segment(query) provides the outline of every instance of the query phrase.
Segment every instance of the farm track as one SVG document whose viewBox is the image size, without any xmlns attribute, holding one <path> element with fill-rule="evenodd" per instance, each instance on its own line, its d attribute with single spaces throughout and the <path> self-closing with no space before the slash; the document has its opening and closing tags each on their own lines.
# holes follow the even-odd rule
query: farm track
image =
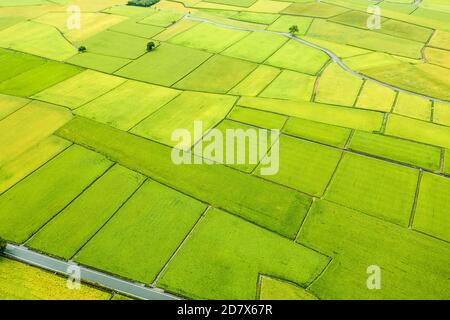
<svg viewBox="0 0 450 320">
<path fill-rule="evenodd" d="M 450 104 L 450 101 L 443 100 L 404 89 L 394 86 L 372 78 L 362 74 L 350 68 L 335 54 L 329 50 L 307 41 L 297 37 L 289 33 L 279 32 L 267 30 L 246 28 L 233 26 L 220 23 L 212 21 L 207 19 L 194 17 L 188 14 L 187 14 L 182 18 L 185 19 L 202 22 L 229 29 L 242 31 L 253 32 L 267 33 L 272 34 L 283 36 L 303 44 L 321 51 L 327 54 L 331 59 L 334 62 L 347 72 L 364 80 L 372 82 L 398 92 L 403 92 L 433 101 L 445 103 Z"/>
<path fill-rule="evenodd" d="M 78 265 L 72 262 L 68 262 L 47 256 L 28 249 L 22 246 L 8 244 L 4 254 L 9 257 L 59 274 L 68 275 L 68 267 L 78 266 L 80 269 L 81 280 L 86 281 L 89 283 L 97 284 L 108 289 L 144 300 L 178 300 L 179 298 L 171 295 L 161 290 L 144 286 L 144 285 L 125 280 L 103 273 Z"/>
</svg>

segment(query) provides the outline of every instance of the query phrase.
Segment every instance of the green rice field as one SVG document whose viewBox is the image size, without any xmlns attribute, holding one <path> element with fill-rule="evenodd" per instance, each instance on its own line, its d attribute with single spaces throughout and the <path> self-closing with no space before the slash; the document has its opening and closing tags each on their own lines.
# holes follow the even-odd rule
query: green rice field
<svg viewBox="0 0 450 320">
<path fill-rule="evenodd" d="M 149 7 L 130 6 L 126 0 L 0 0 L 0 240 L 67 262 L 73 262 L 109 276 L 186 299 L 251 300 L 375 300 L 450 299 L 450 4 L 442 0 L 407 1 L 325 0 L 162 0 Z M 83 282 L 80 290 L 67 290 L 65 277 L 48 272 L 48 266 L 19 262 L 17 257 L 0 253 L 0 300 L 127 300 L 127 296 Z M 74 17 L 66 10 L 72 3 L 80 8 L 81 26 L 71 27 Z M 368 5 L 380 6 L 379 26 L 368 26 L 374 17 L 367 10 Z M 379 270 L 379 287 L 369 287 L 368 280 L 374 266 Z"/>
</svg>

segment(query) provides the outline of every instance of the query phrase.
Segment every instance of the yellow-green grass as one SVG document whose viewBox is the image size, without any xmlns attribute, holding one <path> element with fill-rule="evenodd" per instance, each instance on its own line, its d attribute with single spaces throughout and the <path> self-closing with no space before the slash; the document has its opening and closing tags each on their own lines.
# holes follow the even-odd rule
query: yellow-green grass
<svg viewBox="0 0 450 320">
<path fill-rule="evenodd" d="M 36 145 L 31 147 L 12 160 L 3 164 L 0 168 L 0 194 L 4 192 L 51 159 L 71 145 L 70 142 L 55 136 L 51 136 L 44 139 Z"/>
<path fill-rule="evenodd" d="M 442 147 L 450 148 L 450 128 L 448 127 L 414 119 L 392 114 L 393 115 L 389 115 L 385 133 L 389 135 L 397 136 L 402 138 Z"/>
<path fill-rule="evenodd" d="M 413 205 L 418 181 L 419 171 L 388 162 L 359 155 L 347 153 L 345 154 L 325 195 L 325 199 L 385 220 L 399 225 L 404 227 L 408 227 Z"/>
<path fill-rule="evenodd" d="M 143 182 L 145 178 L 141 175 L 137 173 L 120 166 L 116 165 L 97 180 L 86 190 L 33 236 L 27 245 L 40 251 L 63 258 L 67 260 L 73 257 L 76 252 L 103 226 L 126 201 Z"/>
<path fill-rule="evenodd" d="M 216 93 L 226 93 L 238 84 L 243 79 L 247 77 L 250 73 L 256 69 L 257 65 L 253 63 L 242 60 L 219 55 L 215 55 L 204 63 L 199 67 L 188 75 L 176 83 L 173 87 L 180 89 Z"/>
<path fill-rule="evenodd" d="M 235 6 L 245 7 L 249 7 L 255 3 L 257 1 L 255 0 L 203 0 L 206 2 L 221 4 Z"/>
<path fill-rule="evenodd" d="M 166 28 L 173 24 L 184 16 L 183 12 L 179 12 L 167 10 L 160 10 L 162 11 L 157 11 L 154 13 L 150 15 L 139 21 L 139 23 L 144 24 Z"/>
<path fill-rule="evenodd" d="M 424 20 L 429 21 L 434 25 L 430 26 L 436 29 L 441 29 L 446 31 L 450 31 L 450 23 L 449 25 L 450 17 L 450 13 L 448 10 L 442 11 L 435 10 L 422 8 L 419 8 L 413 12 L 412 12 L 411 16 L 414 20 L 415 17 L 418 21 Z"/>
<path fill-rule="evenodd" d="M 270 137 L 270 132 L 237 122 L 228 120 L 224 120 L 216 126 L 214 132 L 207 132 L 200 142 L 198 143 L 202 145 L 201 153 L 196 155 L 202 156 L 206 159 L 235 168 L 243 172 L 252 173 L 258 165 L 259 161 L 259 157 L 264 157 L 278 137 L 274 139 Z M 233 139 L 234 145 L 231 147 L 222 141 L 225 139 Z M 246 138 L 241 140 L 233 134 L 242 133 Z M 218 151 L 213 148 L 218 145 L 223 146 L 223 150 Z M 232 138 L 228 138 L 230 134 L 226 130 L 232 130 Z M 267 139 L 262 144 L 260 139 Z M 222 136 L 218 136 L 216 132 L 220 132 Z M 197 149 L 193 149 L 193 153 L 196 154 Z"/>
<path fill-rule="evenodd" d="M 229 94 L 244 96 L 256 96 L 262 91 L 279 75 L 281 71 L 279 69 L 264 65 L 260 65 L 249 75 L 237 85 L 229 91 Z"/>
<path fill-rule="evenodd" d="M 450 149 L 445 149 L 444 156 L 444 173 L 448 175 L 450 175 Z"/>
<path fill-rule="evenodd" d="M 349 149 L 384 158 L 394 160 L 399 162 L 416 166 L 433 171 L 438 171 L 440 168 L 441 149 L 436 147 L 418 143 L 412 141 L 404 140 L 393 137 L 359 131 L 356 131 L 353 136 L 349 145 Z"/>
<path fill-rule="evenodd" d="M 0 235 L 6 239 L 18 243 L 22 243 L 67 205 L 108 168 L 112 163 L 100 155 L 78 146 L 71 146 L 38 170 L 4 193 L 0 197 Z"/>
<path fill-rule="evenodd" d="M 252 109 L 240 107 L 234 107 L 233 109 L 227 117 L 229 119 L 248 124 L 258 127 L 273 130 L 271 129 L 276 129 L 280 130 L 284 125 L 288 117 L 285 116 L 263 111 Z"/>
<path fill-rule="evenodd" d="M 237 98 L 231 96 L 191 92 L 183 92 L 183 93 L 159 110 L 133 128 L 131 132 L 150 139 L 172 146 L 177 146 L 183 149 L 187 149 L 202 137 L 195 137 L 194 132 L 194 121 L 202 121 L 203 131 L 201 135 L 219 123 L 228 114 Z M 172 135 L 175 129 L 185 129 L 190 132 L 192 141 L 178 141 L 179 138 L 172 139 Z"/>
<path fill-rule="evenodd" d="M 313 37 L 342 44 L 352 45 L 358 47 L 371 50 L 389 53 L 401 56 L 417 59 L 421 58 L 421 50 L 423 46 L 423 43 L 370 31 L 342 25 L 328 21 L 317 19 L 312 22 L 307 34 L 307 35 Z"/>
<path fill-rule="evenodd" d="M 23 17 L 20 17 L 16 16 L 6 17 L 1 16 L 0 19 L 0 30 L 2 30 L 8 28 L 13 25 L 18 23 L 21 22 L 27 18 Z"/>
<path fill-rule="evenodd" d="M 259 297 L 260 300 L 318 300 L 316 297 L 305 289 L 299 286 L 292 283 L 265 276 L 261 276 L 260 280 Z"/>
<path fill-rule="evenodd" d="M 206 60 L 211 57 L 211 54 L 197 50 L 164 43 L 159 46 L 152 52 L 148 53 L 116 72 L 116 74 L 138 80 L 166 86 L 170 86 L 188 74 L 200 65 Z"/>
<path fill-rule="evenodd" d="M 294 40 L 290 40 L 266 61 L 265 63 L 273 66 L 292 70 L 314 75 L 316 75 L 323 66 L 329 59 L 328 55 L 319 50 L 300 43 Z"/>
<path fill-rule="evenodd" d="M 350 10 L 343 7 L 331 5 L 326 3 L 316 2 L 310 3 L 294 3 L 281 12 L 285 14 L 306 16 L 324 18 L 329 18 L 345 12 Z"/>
<path fill-rule="evenodd" d="M 270 84 L 266 87 L 264 91 L 259 94 L 260 97 L 271 98 L 285 99 L 292 100 L 309 101 L 312 96 L 316 80 L 316 77 L 305 74 L 292 71 L 288 70 L 284 70 Z"/>
<path fill-rule="evenodd" d="M 446 32 L 442 30 L 436 30 L 433 36 L 430 41 L 429 45 L 433 47 L 439 48 L 447 50 L 450 50 L 450 32 Z"/>
<path fill-rule="evenodd" d="M 449 228 L 450 222 L 450 217 L 448 214 L 450 208 L 448 200 L 448 195 L 450 191 L 450 179 L 440 176 L 428 173 L 424 173 L 421 180 L 416 211 L 414 217 L 413 228 L 420 231 L 445 241 L 450 242 L 450 232 Z"/>
<path fill-rule="evenodd" d="M 269 25 L 275 21 L 280 17 L 280 15 L 273 13 L 269 13 L 249 12 L 240 12 L 234 15 L 233 14 L 232 19 L 249 22 L 262 24 Z"/>
<path fill-rule="evenodd" d="M 306 141 L 284 135 L 280 137 L 279 146 L 279 170 L 275 175 L 261 176 L 265 179 L 276 182 L 306 193 L 313 196 L 321 197 L 332 176 L 341 157 L 342 151 L 332 148 Z"/>
<path fill-rule="evenodd" d="M 168 41 L 171 43 L 197 49 L 206 50 L 215 53 L 221 52 L 249 34 L 249 32 L 229 29 L 222 27 L 206 23 L 200 23 L 184 32 L 173 37 Z"/>
<path fill-rule="evenodd" d="M 348 72 L 335 63 L 328 65 L 319 78 L 315 98 L 316 102 L 348 106 L 353 106 L 357 98 L 363 84 L 363 80 L 360 78 Z"/>
<path fill-rule="evenodd" d="M 86 68 L 108 73 L 113 73 L 127 64 L 131 62 L 131 60 L 123 58 L 114 57 L 87 52 L 85 52 L 76 55 L 65 61 L 68 63 L 80 66 Z"/>
<path fill-rule="evenodd" d="M 450 291 L 448 284 L 448 261 L 450 257 L 450 251 L 448 244 L 419 233 L 326 201 L 316 201 L 313 206 L 301 230 L 297 242 L 329 255 L 333 258 L 325 273 L 314 282 L 309 289 L 313 293 L 322 299 L 443 299 L 449 295 Z M 368 268 L 373 265 L 381 267 L 381 290 L 368 290 L 367 283 L 368 277 L 374 273 L 367 273 Z"/>
<path fill-rule="evenodd" d="M 110 56 L 129 59 L 136 59 L 145 53 L 148 39 L 117 32 L 106 30 L 79 42 L 79 45 L 85 46 L 88 52 Z"/>
<path fill-rule="evenodd" d="M 51 26 L 31 21 L 25 21 L 0 31 L 0 47 L 9 48 L 16 50 L 25 52 L 55 60 L 64 60 L 76 54 L 77 52 L 76 48 L 66 40 L 58 30 Z"/>
<path fill-rule="evenodd" d="M 137 136 L 82 118 L 76 118 L 59 131 L 59 135 L 98 151 L 130 169 L 138 171 L 156 180 L 193 197 L 242 217 L 254 223 L 291 238 L 295 236 L 302 220 L 311 203 L 310 198 L 292 190 L 244 173 L 222 165 L 176 165 L 171 160 L 173 149 Z"/>
<path fill-rule="evenodd" d="M 0 299 L 3 300 L 107 300 L 111 298 L 111 293 L 105 292 L 82 283 L 79 290 L 69 289 L 67 286 L 67 279 L 46 271 L 25 264 L 20 262 L 0 257 L 0 283 L 2 284 L 0 288 Z"/>
<path fill-rule="evenodd" d="M 176 97 L 180 92 L 167 88 L 130 80 L 114 89 L 76 110 L 76 114 L 107 124 L 119 129 L 127 131 Z"/>
<path fill-rule="evenodd" d="M 159 33 L 165 30 L 165 28 L 156 26 L 148 25 L 140 23 L 133 19 L 129 19 L 113 26 L 108 29 L 110 30 L 127 34 L 131 35 L 145 38 L 150 39 Z"/>
<path fill-rule="evenodd" d="M 139 17 L 144 17 L 152 14 L 156 12 L 153 8 L 134 6 L 129 6 L 125 4 L 121 4 L 123 5 L 118 5 L 112 6 L 103 10 L 102 12 L 111 14 L 112 15 L 118 15 L 128 17 L 138 18 Z"/>
<path fill-rule="evenodd" d="M 413 92 L 420 93 L 432 97 L 439 98 L 443 100 L 450 100 L 450 93 L 447 79 L 448 69 L 430 64 L 413 64 L 381 54 L 375 53 L 374 54 L 366 55 L 344 59 L 347 66 L 354 70 L 385 83 Z"/>
<path fill-rule="evenodd" d="M 41 100 L 47 102 L 68 107 L 71 109 L 75 109 L 102 95 L 123 83 L 125 79 L 90 70 L 85 71 L 51 87 L 32 96 L 33 99 Z"/>
<path fill-rule="evenodd" d="M 400 92 L 397 99 L 396 103 L 394 107 L 394 113 L 427 121 L 429 121 L 431 117 L 431 113 L 432 105 L 431 101 L 421 97 L 409 94 L 402 92 Z"/>
<path fill-rule="evenodd" d="M 262 63 L 268 58 L 284 44 L 287 40 L 287 38 L 277 35 L 268 33 L 264 33 L 254 32 L 243 38 L 233 45 L 221 53 L 225 55 L 250 61 L 258 63 Z M 255 50 L 256 46 L 259 49 Z"/>
<path fill-rule="evenodd" d="M 238 105 L 260 110 L 267 111 L 313 121 L 350 128 L 362 130 L 371 132 L 380 130 L 384 118 L 382 113 L 373 111 L 342 107 L 335 106 L 304 101 L 298 102 L 283 100 L 247 97 L 243 97 L 239 100 Z"/>
<path fill-rule="evenodd" d="M 279 278 L 287 280 L 301 286 L 306 286 L 319 274 L 328 262 L 327 257 L 245 221 L 216 209 L 212 209 L 205 215 L 163 273 L 156 285 L 171 292 L 197 299 L 257 299 L 257 282 L 260 274 L 275 275 Z"/>
<path fill-rule="evenodd" d="M 329 19 L 327 20 L 329 21 L 341 24 L 355 27 L 363 29 L 368 29 L 368 22 L 370 18 L 372 15 L 368 13 L 360 11 L 348 11 L 336 16 Z M 383 22 L 387 20 L 387 18 L 382 16 L 380 16 L 380 22 Z"/>
<path fill-rule="evenodd" d="M 74 16 L 69 15 L 63 8 L 62 12 L 49 12 L 36 18 L 33 21 L 44 24 L 53 26 L 63 33 L 67 39 L 75 44 L 80 41 L 90 37 L 116 24 L 118 24 L 127 19 L 125 17 L 117 15 L 94 12 L 83 12 L 81 22 L 80 28 L 74 28 L 72 21 L 67 20 Z"/>
<path fill-rule="evenodd" d="M 47 62 L 44 59 L 30 55 L 18 52 L 10 51 L 5 51 L 0 57 L 0 81 L 4 81 L 37 67 Z"/>
<path fill-rule="evenodd" d="M 370 81 L 366 81 L 363 86 L 358 98 L 355 106 L 359 108 L 369 109 L 379 111 L 389 112 L 392 108 L 394 101 L 396 97 L 396 92 L 377 83 Z"/>
<path fill-rule="evenodd" d="M 444 125 L 449 126 L 450 126 L 450 105 L 449 103 L 437 102 L 435 100 L 434 104 L 433 121 L 433 122 Z"/>
<path fill-rule="evenodd" d="M 206 208 L 206 206 L 200 202 L 160 184 L 148 180 L 114 216 L 86 245 L 74 259 L 78 262 L 144 283 L 151 283 L 184 239 Z"/>
<path fill-rule="evenodd" d="M 155 36 L 154 39 L 160 41 L 167 41 L 173 37 L 193 27 L 194 26 L 199 24 L 200 22 L 192 20 L 182 20 L 177 23 L 168 28 L 167 28 L 162 32 Z"/>
<path fill-rule="evenodd" d="M 30 102 L 30 100 L 24 98 L 11 96 L 0 94 L 0 120 L 1 120 L 5 118 L 21 108 Z"/>
<path fill-rule="evenodd" d="M 434 48 L 426 47 L 424 51 L 425 58 L 427 62 L 441 66 L 450 69 L 450 52 L 447 50 L 443 50 Z"/>
<path fill-rule="evenodd" d="M 0 83 L 0 92 L 6 94 L 27 97 L 32 95 L 69 78 L 81 72 L 81 68 L 57 62 L 49 61 L 48 62 Z"/>
<path fill-rule="evenodd" d="M 313 121 L 292 117 L 290 117 L 283 128 L 283 133 L 305 139 L 341 148 L 344 148 L 349 138 L 351 131 L 351 129 L 341 127 Z"/>
<path fill-rule="evenodd" d="M 266 29 L 268 30 L 279 32 L 289 32 L 291 26 L 295 25 L 299 28 L 298 35 L 304 35 L 312 22 L 312 18 L 306 17 L 302 17 L 286 15 L 282 15 Z"/>
<path fill-rule="evenodd" d="M 0 154 L 0 166 L 1 166 L 28 150 L 28 149 L 53 133 L 57 129 L 65 123 L 70 120 L 72 116 L 70 112 L 64 108 L 59 107 L 41 102 L 34 101 L 14 113 L 0 122 L 0 144 L 2 147 L 2 151 Z"/>
<path fill-rule="evenodd" d="M 321 47 L 329 50 L 341 58 L 345 58 L 353 56 L 365 54 L 370 52 L 370 51 L 356 47 L 343 44 L 340 44 L 330 41 L 323 40 L 307 36 L 302 36 L 301 38 L 309 42 L 317 45 Z"/>
</svg>

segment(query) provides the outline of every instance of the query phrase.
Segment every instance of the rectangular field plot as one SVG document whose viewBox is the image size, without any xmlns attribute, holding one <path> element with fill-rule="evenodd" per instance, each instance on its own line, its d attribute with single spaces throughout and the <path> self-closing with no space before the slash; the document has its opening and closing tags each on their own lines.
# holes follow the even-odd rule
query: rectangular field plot
<svg viewBox="0 0 450 320">
<path fill-rule="evenodd" d="M 283 129 L 283 133 L 284 133 L 305 139 L 318 142 L 332 146 L 344 148 L 351 132 L 351 129 L 341 127 L 313 121 L 301 119 L 300 118 L 290 117 L 287 122 Z"/>
<path fill-rule="evenodd" d="M 161 279 L 157 282 L 157 286 L 182 295 L 198 299 L 255 299 L 259 274 L 270 274 L 295 283 L 300 286 L 306 287 L 323 269 L 328 262 L 328 258 L 320 254 L 245 221 L 216 209 L 212 209 L 205 215 L 163 273 Z"/>
<path fill-rule="evenodd" d="M 50 254 L 61 257 L 68 260 L 100 229 L 143 182 L 145 178 L 139 174 L 120 166 L 116 165 L 109 170 L 60 213 L 40 230 L 27 242 L 27 246 L 31 247 Z"/>
<path fill-rule="evenodd" d="M 18 182 L 61 152 L 72 144 L 68 141 L 55 136 L 51 136 L 44 139 L 36 145 L 31 147 L 12 160 L 0 166 L 0 194 L 4 192 Z"/>
<path fill-rule="evenodd" d="M 346 106 L 353 106 L 358 96 L 360 89 L 363 84 L 363 80 L 360 78 L 348 72 L 335 63 L 328 65 L 320 77 L 318 83 L 315 99 L 316 102 L 341 105 Z"/>
<path fill-rule="evenodd" d="M 81 68 L 69 65 L 51 61 L 48 62 L 0 83 L 0 92 L 6 94 L 25 97 L 30 96 L 59 82 L 67 79 L 81 72 Z"/>
<path fill-rule="evenodd" d="M 406 93 L 400 92 L 397 99 L 396 103 L 394 107 L 394 113 L 395 113 L 415 118 L 422 120 L 429 121 L 431 117 L 431 113 L 432 105 L 431 101 L 418 96 L 411 95 Z"/>
<path fill-rule="evenodd" d="M 448 296 L 449 288 L 447 284 L 449 272 L 448 267 L 448 261 L 450 257 L 450 250 L 447 244 L 443 242 L 407 229 L 325 201 L 316 201 L 313 206 L 300 232 L 297 242 L 324 253 L 330 255 L 333 259 L 326 272 L 310 287 L 311 291 L 318 295 L 321 299 L 442 299 Z M 372 265 L 378 265 L 381 269 L 382 279 L 382 290 L 367 290 L 367 268 Z"/>
<path fill-rule="evenodd" d="M 300 2 L 305 2 L 303 1 L 292 1 L 296 3 L 294 3 L 281 12 L 290 15 L 297 15 L 314 17 L 327 18 L 332 17 L 350 10 L 345 8 L 324 3 L 319 2 L 307 3 L 297 3 Z"/>
<path fill-rule="evenodd" d="M 323 66 L 329 59 L 329 58 L 326 54 L 319 50 L 300 43 L 294 40 L 290 40 L 274 54 L 270 58 L 265 61 L 266 64 L 278 67 L 309 74 L 316 75 Z"/>
<path fill-rule="evenodd" d="M 448 214 L 450 211 L 450 204 L 448 200 L 448 196 L 450 192 L 450 179 L 428 173 L 424 173 L 421 181 L 416 211 L 414 217 L 413 228 L 445 241 L 450 242 L 450 215 Z"/>
<path fill-rule="evenodd" d="M 285 70 L 280 73 L 278 77 L 271 82 L 259 96 L 261 97 L 272 98 L 284 99 L 300 101 L 309 101 L 313 93 L 314 87 L 316 81 L 315 77 L 309 75 L 288 70 Z"/>
<path fill-rule="evenodd" d="M 127 131 L 133 127 L 142 120 L 176 97 L 181 92 L 171 89 L 130 80 L 125 83 L 76 110 L 76 114 L 107 124 L 119 129 Z"/>
<path fill-rule="evenodd" d="M 450 148 L 450 128 L 423 121 L 413 119 L 396 115 L 390 115 L 387 124 L 385 134 L 391 135 L 428 144 Z"/>
<path fill-rule="evenodd" d="M 31 98 L 68 107 L 72 109 L 75 109 L 105 93 L 125 82 L 125 79 L 89 70 L 83 72 L 34 95 Z"/>
<path fill-rule="evenodd" d="M 264 65 L 260 65 L 251 73 L 237 85 L 229 91 L 229 95 L 230 94 L 245 96 L 256 96 L 262 91 L 279 75 L 281 71 L 279 69 Z"/>
<path fill-rule="evenodd" d="M 450 104 L 448 103 L 439 102 L 435 101 L 434 103 L 433 122 L 439 124 L 447 126 L 450 126 Z"/>
<path fill-rule="evenodd" d="M 64 108 L 37 101 L 33 101 L 5 119 L 0 122 L 0 167 L 29 149 L 31 147 L 50 135 L 66 122 L 70 120 L 72 116 L 70 112 Z"/>
<path fill-rule="evenodd" d="M 212 55 L 202 51 L 164 43 L 160 45 L 157 49 L 152 52 L 148 53 L 116 72 L 116 74 L 138 80 L 166 86 L 170 86 L 191 72 L 206 60 Z"/>
<path fill-rule="evenodd" d="M 22 53 L 6 51 L 5 53 L 0 56 L 0 81 L 4 81 L 14 77 L 20 74 L 30 70 L 43 64 L 47 61 L 46 60 L 30 55 Z"/>
<path fill-rule="evenodd" d="M 250 61 L 258 63 L 261 63 L 271 56 L 274 52 L 278 50 L 287 40 L 287 38 L 278 35 L 266 33 L 262 33 L 254 32 L 247 36 L 230 47 L 221 53 L 225 55 Z"/>
<path fill-rule="evenodd" d="M 30 102 L 30 100 L 24 98 L 0 94 L 0 120 L 4 119 L 5 118 L 21 108 Z"/>
<path fill-rule="evenodd" d="M 112 73 L 116 71 L 122 67 L 130 62 L 131 60 L 123 58 L 107 56 L 88 52 L 84 52 L 76 55 L 65 61 L 68 63 L 91 69 L 108 73 Z"/>
<path fill-rule="evenodd" d="M 173 149 L 133 135 L 83 118 L 76 118 L 57 132 L 60 136 L 79 143 L 104 154 L 115 161 L 129 168 L 140 172 L 175 189 L 215 206 L 221 208 L 290 238 L 294 237 L 311 203 L 310 198 L 293 190 L 238 171 L 222 165 L 176 165 L 172 160 Z"/>
<path fill-rule="evenodd" d="M 360 131 L 356 131 L 351 140 L 349 147 L 349 149 L 356 150 L 365 153 L 375 155 L 381 157 L 398 161 L 404 163 L 409 164 L 433 171 L 438 171 L 440 168 L 441 149 L 433 146 L 418 143 L 378 134 L 373 134 Z"/>
<path fill-rule="evenodd" d="M 175 44 L 187 47 L 204 50 L 215 53 L 219 53 L 221 52 L 249 34 L 248 32 L 229 29 L 222 27 L 206 23 L 201 23 L 170 39 L 169 42 Z"/>
<path fill-rule="evenodd" d="M 257 66 L 256 64 L 242 60 L 218 55 L 211 58 L 191 73 L 174 85 L 175 88 L 216 93 L 225 93 L 234 87 L 243 79 L 249 75 Z"/>
<path fill-rule="evenodd" d="M 316 297 L 308 290 L 296 285 L 289 282 L 261 275 L 260 277 L 259 296 L 260 300 L 317 300 L 319 299 Z"/>
<path fill-rule="evenodd" d="M 126 34 L 145 38 L 150 39 L 159 33 L 165 30 L 163 27 L 148 25 L 142 23 L 138 23 L 135 19 L 130 19 L 115 25 L 109 28 L 109 30 Z"/>
<path fill-rule="evenodd" d="M 85 246 L 75 258 L 78 262 L 144 283 L 151 283 L 189 232 L 206 208 L 204 204 L 153 181 L 149 181 L 144 184 L 104 227 Z"/>
<path fill-rule="evenodd" d="M 112 163 L 100 155 L 78 146 L 72 146 L 15 186 L 4 193 L 0 197 L 0 236 L 16 243 L 22 243 L 84 190 L 87 186 L 104 172 Z"/>
<path fill-rule="evenodd" d="M 183 92 L 182 94 L 133 128 L 131 132 L 135 133 L 144 137 L 172 146 L 176 146 L 183 149 L 188 149 L 193 144 L 201 138 L 201 136 L 195 136 L 194 131 L 194 121 L 202 121 L 202 135 L 208 130 L 213 127 L 223 119 L 231 109 L 236 99 L 235 97 L 230 96 L 190 92 Z M 175 129 L 187 129 L 191 134 L 191 141 L 177 142 L 179 140 L 172 140 L 172 135 Z"/>
<path fill-rule="evenodd" d="M 275 175 L 261 176 L 265 179 L 279 183 L 306 193 L 313 196 L 322 196 L 341 157 L 342 152 L 338 150 L 310 142 L 286 136 L 281 136 L 279 143 L 279 171 Z"/>
<path fill-rule="evenodd" d="M 353 154 L 345 154 L 342 160 L 326 194 L 325 199 L 329 200 L 397 224 L 401 226 L 408 226 L 414 200 L 418 179 L 418 171 L 383 161 Z"/>
<path fill-rule="evenodd" d="M 363 86 L 358 98 L 355 106 L 359 108 L 368 109 L 378 111 L 390 112 L 393 106 L 394 101 L 396 97 L 396 92 L 390 89 L 378 84 L 371 81 L 366 81 Z"/>
<path fill-rule="evenodd" d="M 267 28 L 267 30 L 281 32 L 289 32 L 289 28 L 294 25 L 296 25 L 297 26 L 299 30 L 298 34 L 302 35 L 305 34 L 310 25 L 312 21 L 312 18 L 306 17 L 302 17 L 286 15 L 281 15 L 278 19 Z"/>
<path fill-rule="evenodd" d="M 99 33 L 85 40 L 80 41 L 80 45 L 85 46 L 89 52 L 115 57 L 131 59 L 135 59 L 142 55 L 146 52 L 146 46 L 148 42 L 148 39 L 107 30 Z"/>
<path fill-rule="evenodd" d="M 230 113 L 227 118 L 240 122 L 252 125 L 258 127 L 273 130 L 271 129 L 276 129 L 281 130 L 287 120 L 286 116 L 276 114 L 257 110 L 253 109 L 238 107 L 234 107 Z"/>
<path fill-rule="evenodd" d="M 380 130 L 383 120 L 383 114 L 378 112 L 363 110 L 309 102 L 298 102 L 272 99 L 254 98 L 243 97 L 239 100 L 238 105 L 260 110 L 272 112 L 300 118 L 344 127 L 357 129 L 371 132 Z"/>
<path fill-rule="evenodd" d="M 163 11 L 156 11 L 145 18 L 139 21 L 139 23 L 144 24 L 166 28 L 173 24 L 181 18 L 182 18 L 183 14 L 182 12 L 178 12 L 174 11 L 165 10 Z"/>
</svg>

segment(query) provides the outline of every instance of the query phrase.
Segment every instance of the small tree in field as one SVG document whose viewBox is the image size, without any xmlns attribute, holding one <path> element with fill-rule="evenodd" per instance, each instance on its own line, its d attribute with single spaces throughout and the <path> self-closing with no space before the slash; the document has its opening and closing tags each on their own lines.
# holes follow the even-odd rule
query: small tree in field
<svg viewBox="0 0 450 320">
<path fill-rule="evenodd" d="M 154 42 L 149 42 L 147 45 L 147 52 L 153 51 L 156 46 Z"/>
<path fill-rule="evenodd" d="M 3 253 L 5 251 L 7 243 L 4 239 L 0 237 L 0 253 Z"/>
<path fill-rule="evenodd" d="M 292 25 L 289 29 L 290 34 L 293 35 L 294 35 L 299 32 L 299 29 L 297 25 Z"/>
<path fill-rule="evenodd" d="M 87 51 L 86 47 L 85 46 L 81 46 L 78 48 L 78 51 L 79 53 L 83 53 Z"/>
</svg>

